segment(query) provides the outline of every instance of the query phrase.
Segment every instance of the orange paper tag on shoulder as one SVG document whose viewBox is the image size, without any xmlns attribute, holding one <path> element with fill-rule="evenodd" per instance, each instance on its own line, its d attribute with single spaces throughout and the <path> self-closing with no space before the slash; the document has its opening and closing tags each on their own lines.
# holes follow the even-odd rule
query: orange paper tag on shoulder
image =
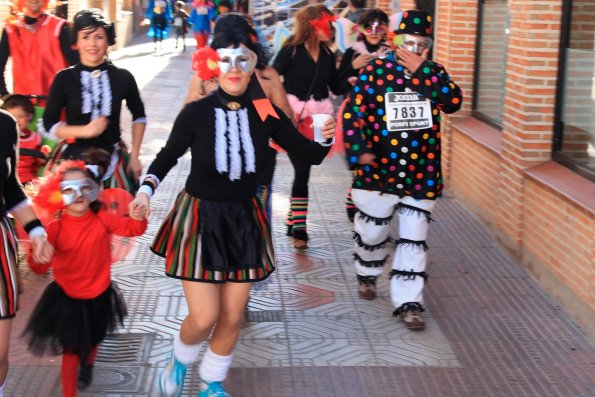
<svg viewBox="0 0 595 397">
<path fill-rule="evenodd" d="M 266 121 L 266 120 L 269 115 L 275 118 L 279 119 L 279 116 L 273 107 L 269 99 L 267 98 L 262 98 L 260 99 L 253 99 L 253 103 L 262 121 Z"/>
</svg>

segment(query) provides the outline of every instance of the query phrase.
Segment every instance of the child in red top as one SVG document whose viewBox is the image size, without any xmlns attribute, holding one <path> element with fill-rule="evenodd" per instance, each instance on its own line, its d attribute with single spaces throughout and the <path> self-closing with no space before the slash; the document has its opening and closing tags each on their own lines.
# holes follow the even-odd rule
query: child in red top
<svg viewBox="0 0 595 397">
<path fill-rule="evenodd" d="M 18 94 L 13 94 L 5 97 L 1 108 L 8 111 L 16 119 L 19 132 L 19 146 L 18 177 L 22 184 L 30 183 L 37 175 L 38 170 L 45 163 L 45 157 L 41 150 L 42 143 L 41 136 L 36 132 L 30 130 L 26 127 L 34 117 L 34 107 L 32 103 L 26 96 Z"/>
<path fill-rule="evenodd" d="M 98 199 L 100 177 L 88 170 L 97 170 L 97 166 L 86 166 L 83 161 L 63 161 L 58 171 L 43 183 L 34 202 L 46 209 L 57 201 L 56 194 L 58 185 L 64 207 L 58 219 L 47 225 L 47 237 L 55 249 L 51 264 L 43 265 L 30 261 L 31 268 L 37 273 L 45 273 L 49 267 L 53 268 L 54 281 L 48 285 L 37 305 L 24 332 L 30 337 L 29 348 L 40 355 L 49 347 L 56 354 L 63 353 L 61 376 L 63 395 L 68 397 L 76 396 L 76 389 L 87 388 L 92 379 L 92 367 L 98 345 L 126 314 L 126 307 L 118 289 L 111 281 L 110 235 L 114 234 L 124 236 L 138 236 L 143 234 L 147 226 L 147 221 L 112 215 Z M 77 386 L 77 373 L 80 361 L 80 367 Z"/>
</svg>

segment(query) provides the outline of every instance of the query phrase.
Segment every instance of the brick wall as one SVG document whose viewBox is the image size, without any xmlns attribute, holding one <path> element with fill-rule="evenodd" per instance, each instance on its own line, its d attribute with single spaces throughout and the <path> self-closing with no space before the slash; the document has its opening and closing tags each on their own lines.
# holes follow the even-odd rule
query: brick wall
<svg viewBox="0 0 595 397">
<path fill-rule="evenodd" d="M 592 290 L 594 284 L 592 269 L 594 257 L 593 246 L 593 236 L 595 236 L 595 229 L 592 217 L 588 212 L 570 204 L 559 195 L 544 189 L 538 184 L 528 179 L 526 183 L 526 196 L 525 201 L 527 214 L 524 227 L 523 246 L 536 258 L 542 263 L 547 265 L 560 281 L 576 291 L 579 296 L 584 300 L 595 306 L 595 297 L 588 292 Z"/>
<path fill-rule="evenodd" d="M 595 184 L 551 162 L 562 9 L 562 0 L 508 0 L 509 20 L 503 110 L 503 130 L 499 131 L 471 118 L 478 1 L 440 0 L 437 9 L 438 30 L 436 36 L 435 59 L 446 66 L 452 77 L 464 90 L 465 102 L 462 110 L 455 115 L 443 117 L 444 143 L 443 165 L 446 176 L 447 193 L 453 194 L 478 216 L 511 255 L 522 262 L 539 282 L 572 313 L 594 341 L 595 326 L 592 322 L 595 310 L 593 265 L 595 261 L 595 206 L 573 198 L 570 187 L 545 183 L 542 175 L 532 171 L 545 166 L 565 172 L 585 190 L 593 191 Z M 569 106 L 566 116 L 576 120 L 565 141 L 566 150 L 581 151 L 594 138 L 584 133 L 593 129 L 593 55 L 580 49 L 594 49 L 595 4 L 590 0 L 574 0 L 575 15 L 579 15 L 578 23 L 587 28 L 583 34 L 571 36 L 571 44 L 577 50 L 570 53 L 568 66 L 574 80 L 567 102 Z M 489 0 L 485 2 L 494 14 L 503 10 L 493 8 L 500 2 Z M 489 93 L 490 83 L 482 80 Z M 500 31 L 502 26 L 487 26 Z"/>
<path fill-rule="evenodd" d="M 98 8 L 104 11 L 105 15 L 112 21 L 116 21 L 117 19 L 118 12 L 122 9 L 125 4 L 127 7 L 131 0 L 126 1 L 122 0 L 69 0 L 69 7 L 68 11 L 70 20 L 79 11 L 83 9 L 90 8 Z"/>
<path fill-rule="evenodd" d="M 391 15 L 392 11 L 392 6 L 393 2 L 390 0 L 378 0 L 377 5 L 378 9 L 379 8 L 385 12 L 389 15 Z"/>
<path fill-rule="evenodd" d="M 504 122 L 501 158 L 503 159 L 501 193 L 503 215 L 498 224 L 511 248 L 517 249 L 521 241 L 523 222 L 523 170 L 551 159 L 554 110 L 557 82 L 559 47 L 559 35 L 561 23 L 561 0 L 540 1 L 528 0 L 511 0 L 510 5 L 510 33 L 509 37 Z"/>
<path fill-rule="evenodd" d="M 475 49 L 475 40 L 477 21 L 477 1 L 455 1 L 451 0 L 445 1 L 437 1 L 436 15 L 435 20 L 438 24 L 434 27 L 435 35 L 434 57 L 436 61 L 445 65 L 448 72 L 464 92 L 464 99 L 462 109 L 451 117 L 443 117 L 442 127 L 445 132 L 449 131 L 451 120 L 471 115 L 471 111 Z M 442 164 L 447 190 L 450 183 L 451 160 L 454 156 L 450 155 L 452 151 L 452 134 L 446 133 L 442 135 L 442 146 L 444 157 Z"/>
<path fill-rule="evenodd" d="M 416 9 L 415 4 L 415 0 L 401 0 L 401 10 L 411 10 Z"/>
<path fill-rule="evenodd" d="M 499 172 L 499 154 L 495 151 L 482 145 L 463 134 L 447 134 L 452 148 L 450 152 L 450 167 L 448 193 L 455 192 L 457 197 L 465 197 L 464 201 L 473 212 L 479 215 L 479 217 L 489 229 L 493 230 L 499 214 L 499 205 L 497 197 L 494 193 L 494 187 L 489 181 L 495 180 Z"/>
</svg>

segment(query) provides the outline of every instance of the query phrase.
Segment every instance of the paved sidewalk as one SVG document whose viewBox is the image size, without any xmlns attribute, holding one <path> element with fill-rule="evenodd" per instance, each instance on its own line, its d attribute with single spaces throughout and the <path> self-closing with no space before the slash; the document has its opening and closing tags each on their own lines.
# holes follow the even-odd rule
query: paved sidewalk
<svg viewBox="0 0 595 397">
<path fill-rule="evenodd" d="M 298 254 L 284 233 L 283 219 L 287 210 L 292 172 L 287 156 L 280 154 L 274 184 L 274 238 L 278 268 L 264 288 L 253 293 L 227 385 L 233 397 L 383 397 L 387 396 L 452 397 L 595 396 L 595 349 L 568 315 L 528 276 L 524 269 L 507 257 L 476 219 L 454 198 L 447 195 L 438 204 L 429 236 L 430 278 L 427 288 L 427 330 L 410 333 L 392 314 L 387 278 L 381 280 L 378 299 L 370 302 L 358 299 L 352 257 L 351 224 L 347 221 L 343 201 L 350 178 L 343 161 L 335 156 L 314 169 L 311 185 L 311 202 L 309 221 L 310 249 Z M 168 175 L 153 200 L 154 207 L 148 232 L 136 242 L 135 247 L 125 260 L 113 266 L 114 279 L 124 291 L 130 314 L 119 334 L 110 337 L 99 351 L 92 387 L 82 396 L 157 396 L 156 377 L 165 364 L 175 335 L 187 311 L 179 281 L 164 277 L 163 260 L 149 252 L 148 244 L 183 184 L 190 165 L 187 154 Z M 130 70 L 136 76 L 150 119 L 142 159 L 146 165 L 164 144 L 186 92 L 193 46 L 184 53 L 174 51 L 172 39 L 164 42 L 165 52 L 153 54 L 153 45 L 140 38 L 137 44 L 113 54 L 114 63 Z M 26 320 L 49 277 L 35 275 L 24 269 L 25 290 L 14 326 L 7 396 L 59 396 L 60 357 L 31 357 L 19 336 Z M 196 396 L 198 383 L 198 365 L 189 370 L 184 396 Z M 122 124 L 125 137 L 129 136 L 130 117 L 126 113 Z"/>
</svg>

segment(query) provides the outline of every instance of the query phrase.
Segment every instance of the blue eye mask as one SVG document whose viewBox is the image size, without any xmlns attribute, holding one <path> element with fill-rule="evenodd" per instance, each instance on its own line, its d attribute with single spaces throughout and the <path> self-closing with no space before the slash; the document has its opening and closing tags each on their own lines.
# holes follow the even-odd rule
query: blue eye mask
<svg viewBox="0 0 595 397">
<path fill-rule="evenodd" d="M 64 204 L 68 206 L 76 201 L 79 197 L 83 197 L 91 202 L 97 200 L 99 193 L 99 187 L 97 183 L 90 178 L 82 178 L 84 179 L 70 180 L 60 182 L 60 190 Z"/>
<path fill-rule="evenodd" d="M 255 53 L 245 48 L 236 48 L 230 49 L 228 48 L 216 49 L 219 56 L 218 66 L 219 66 L 220 73 L 227 73 L 234 67 L 241 71 L 241 72 L 250 73 L 254 70 L 257 61 L 257 57 Z"/>
</svg>

